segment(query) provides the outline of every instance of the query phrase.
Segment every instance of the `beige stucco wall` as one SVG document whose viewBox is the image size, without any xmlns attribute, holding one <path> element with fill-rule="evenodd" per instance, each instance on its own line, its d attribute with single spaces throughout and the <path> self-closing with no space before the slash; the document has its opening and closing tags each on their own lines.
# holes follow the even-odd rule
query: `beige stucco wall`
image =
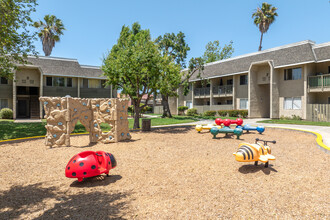
<svg viewBox="0 0 330 220">
<path fill-rule="evenodd" d="M 259 67 L 258 68 L 257 78 L 258 84 L 269 84 L 270 82 L 270 70 L 269 66 L 264 65 Z"/>
<path fill-rule="evenodd" d="M 297 115 L 301 117 L 304 117 L 306 109 L 306 100 L 304 97 L 304 77 L 306 70 L 306 65 L 301 65 L 297 66 L 289 67 L 291 68 L 302 68 L 302 75 L 301 79 L 297 80 L 284 80 L 284 69 L 286 69 L 287 68 L 282 68 L 277 70 L 279 73 L 279 113 L 280 117 L 283 116 L 287 116 L 291 117 L 293 115 Z M 301 97 L 301 109 L 299 110 L 295 110 L 291 109 L 287 110 L 284 109 L 284 98 L 287 97 Z"/>
<path fill-rule="evenodd" d="M 270 85 L 268 84 L 258 84 L 258 81 L 259 75 L 263 75 L 265 73 L 270 72 L 270 67 L 267 61 L 264 62 L 256 64 L 251 64 L 249 76 L 249 117 L 270 117 Z"/>
<path fill-rule="evenodd" d="M 309 104 L 329 104 L 328 102 L 328 98 L 330 98 L 330 92 L 314 92 L 309 94 L 309 102 L 310 100 Z"/>
<path fill-rule="evenodd" d="M 318 63 L 316 66 L 316 73 L 319 73 L 328 74 L 328 68 L 330 65 L 330 61 L 326 62 Z"/>
<path fill-rule="evenodd" d="M 38 69 L 18 69 L 16 73 L 16 85 L 19 86 L 38 87 L 40 87 L 40 73 Z"/>
</svg>

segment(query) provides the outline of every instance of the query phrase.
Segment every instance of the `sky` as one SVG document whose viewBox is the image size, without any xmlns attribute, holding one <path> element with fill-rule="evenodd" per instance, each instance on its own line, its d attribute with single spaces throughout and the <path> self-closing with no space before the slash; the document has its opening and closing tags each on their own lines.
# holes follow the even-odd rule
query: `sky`
<svg viewBox="0 0 330 220">
<path fill-rule="evenodd" d="M 33 20 L 41 20 L 47 14 L 53 14 L 62 20 L 66 30 L 60 40 L 53 49 L 51 56 L 77 59 L 80 64 L 98 66 L 102 65 L 102 60 L 116 43 L 123 25 L 130 26 L 135 22 L 139 22 L 142 29 L 149 29 L 153 39 L 166 33 L 177 33 L 181 31 L 185 34 L 190 50 L 187 57 L 187 64 L 191 57 L 197 57 L 202 56 L 205 50 L 205 46 L 209 41 L 219 40 L 221 46 L 233 41 L 234 52 L 232 57 L 255 52 L 259 49 L 260 34 L 259 30 L 254 24 L 251 16 L 255 9 L 265 1 L 253 0 L 169 0 L 164 1 L 146 0 L 128 0 L 124 1 L 104 0 L 38 0 L 36 12 L 32 14 Z M 330 0 L 268 0 L 267 2 L 278 8 L 278 17 L 264 36 L 262 50 L 306 40 L 311 40 L 317 43 L 330 42 Z M 43 55 L 41 40 L 35 42 L 36 48 L 40 55 Z"/>
</svg>

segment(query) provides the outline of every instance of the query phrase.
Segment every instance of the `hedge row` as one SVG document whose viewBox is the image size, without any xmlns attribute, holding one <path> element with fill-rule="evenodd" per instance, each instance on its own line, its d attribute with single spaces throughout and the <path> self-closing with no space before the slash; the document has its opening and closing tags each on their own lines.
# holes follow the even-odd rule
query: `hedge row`
<svg viewBox="0 0 330 220">
<path fill-rule="evenodd" d="M 218 112 L 219 116 L 225 117 L 227 116 L 232 117 L 236 117 L 240 116 L 244 118 L 246 118 L 248 115 L 248 110 L 219 110 Z"/>
</svg>

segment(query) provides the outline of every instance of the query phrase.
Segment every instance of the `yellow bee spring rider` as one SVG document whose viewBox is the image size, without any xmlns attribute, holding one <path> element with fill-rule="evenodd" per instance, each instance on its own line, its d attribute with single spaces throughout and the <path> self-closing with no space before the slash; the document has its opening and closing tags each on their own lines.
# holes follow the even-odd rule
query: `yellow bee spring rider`
<svg viewBox="0 0 330 220">
<path fill-rule="evenodd" d="M 255 161 L 255 165 L 258 165 L 258 161 L 265 163 L 265 167 L 268 167 L 268 164 L 269 160 L 275 160 L 275 158 L 271 153 L 271 149 L 267 144 L 268 142 L 271 143 L 276 144 L 276 141 L 268 141 L 261 140 L 257 138 L 255 144 L 243 143 L 239 144 L 239 148 L 237 152 L 233 153 L 234 156 L 235 154 L 235 159 L 240 162 L 251 162 Z M 265 143 L 263 144 L 259 143 L 259 141 L 261 141 Z"/>
</svg>

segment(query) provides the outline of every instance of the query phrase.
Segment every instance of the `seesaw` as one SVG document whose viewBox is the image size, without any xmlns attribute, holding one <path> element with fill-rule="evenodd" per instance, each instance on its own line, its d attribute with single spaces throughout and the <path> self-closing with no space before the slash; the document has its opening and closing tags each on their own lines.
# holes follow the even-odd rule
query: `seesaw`
<svg viewBox="0 0 330 220">
<path fill-rule="evenodd" d="M 241 128 L 242 130 L 246 130 L 248 134 L 250 131 L 256 131 L 260 133 L 258 134 L 262 134 L 265 130 L 265 127 L 264 126 L 260 126 L 254 127 L 247 124 L 248 125 L 241 126 L 237 126 L 237 128 Z"/>
<path fill-rule="evenodd" d="M 196 128 L 196 132 L 197 130 L 199 134 L 202 130 L 211 130 L 211 128 L 215 127 L 220 129 L 222 128 L 221 126 L 217 126 L 212 124 L 207 124 L 209 125 L 196 125 L 195 130 Z"/>
</svg>

